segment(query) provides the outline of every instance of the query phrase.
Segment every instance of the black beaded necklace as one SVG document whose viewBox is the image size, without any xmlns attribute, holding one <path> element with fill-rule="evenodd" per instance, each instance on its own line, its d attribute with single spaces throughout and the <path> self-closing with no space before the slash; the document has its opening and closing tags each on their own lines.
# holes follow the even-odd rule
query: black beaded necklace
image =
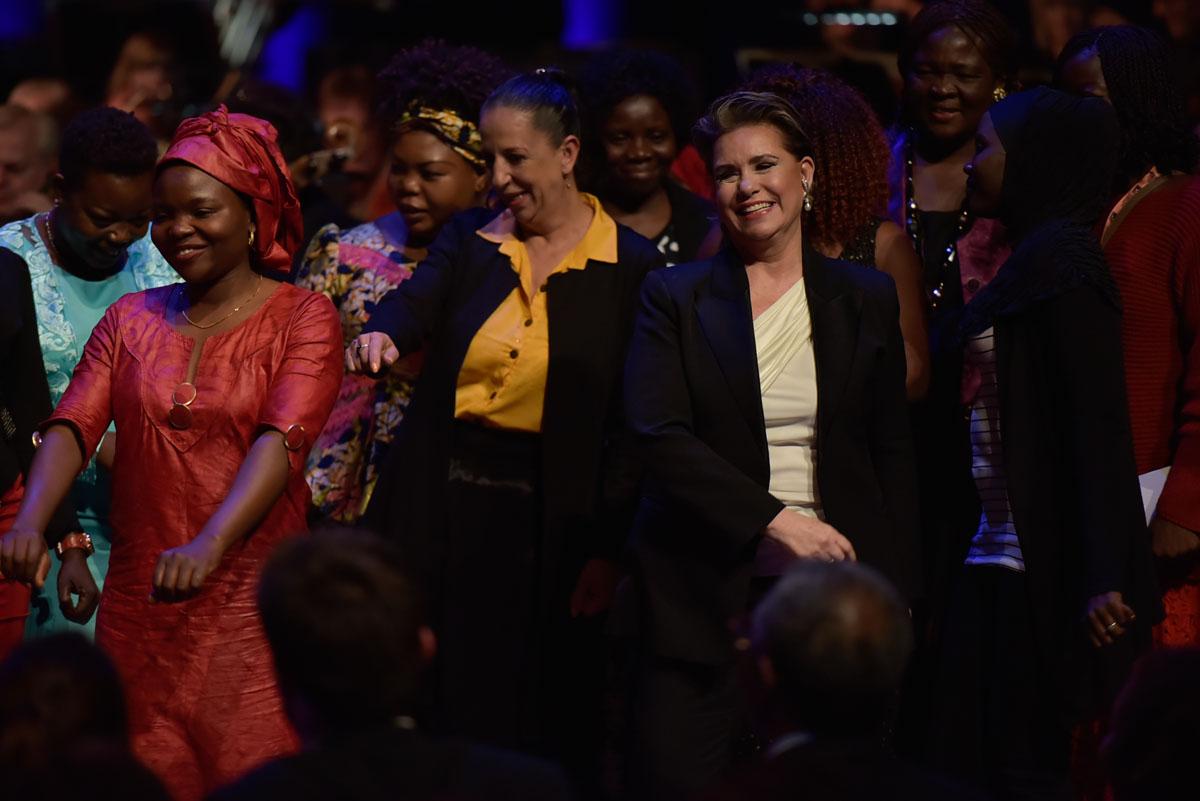
<svg viewBox="0 0 1200 801">
<path fill-rule="evenodd" d="M 920 212 L 915 195 L 913 174 L 914 170 L 914 132 L 909 130 L 906 152 L 906 230 L 918 254 L 924 254 L 921 239 Z M 945 250 L 943 263 L 937 273 L 938 283 L 927 292 L 931 309 L 936 311 L 945 295 L 945 286 L 947 274 L 957 259 L 957 242 L 968 226 L 970 218 L 967 198 L 965 196 L 959 213 L 955 233 Z"/>
</svg>

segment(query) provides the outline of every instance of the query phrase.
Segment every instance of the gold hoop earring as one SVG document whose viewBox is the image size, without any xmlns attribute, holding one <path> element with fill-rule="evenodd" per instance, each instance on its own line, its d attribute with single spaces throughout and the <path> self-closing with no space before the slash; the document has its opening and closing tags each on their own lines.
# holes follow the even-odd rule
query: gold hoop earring
<svg viewBox="0 0 1200 801">
<path fill-rule="evenodd" d="M 994 102 L 998 102 L 1005 99 L 1007 96 L 1007 91 L 1003 86 L 999 86 L 994 89 L 992 96 Z"/>
</svg>

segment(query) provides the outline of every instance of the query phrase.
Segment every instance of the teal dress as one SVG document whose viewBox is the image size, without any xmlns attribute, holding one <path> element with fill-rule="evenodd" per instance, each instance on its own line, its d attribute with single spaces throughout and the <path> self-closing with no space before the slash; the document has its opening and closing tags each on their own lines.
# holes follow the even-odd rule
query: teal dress
<svg viewBox="0 0 1200 801">
<path fill-rule="evenodd" d="M 28 267 L 32 286 L 39 338 L 53 405 L 58 405 L 91 332 L 108 307 L 125 294 L 177 282 L 179 278 L 154 247 L 148 234 L 130 247 L 127 259 L 120 272 L 102 280 L 88 280 L 71 274 L 54 263 L 36 224 L 42 214 L 0 227 L 0 246 L 18 255 Z M 96 550 L 87 562 L 99 588 L 103 589 L 111 544 L 111 531 L 108 524 L 109 476 L 92 458 L 73 486 L 74 507 L 81 527 L 91 536 Z M 60 611 L 57 597 L 58 557 L 54 557 L 44 588 L 33 592 L 26 628 L 27 639 L 65 631 L 83 632 L 90 638 L 94 635 L 95 615 L 84 627 L 67 620 Z"/>
</svg>

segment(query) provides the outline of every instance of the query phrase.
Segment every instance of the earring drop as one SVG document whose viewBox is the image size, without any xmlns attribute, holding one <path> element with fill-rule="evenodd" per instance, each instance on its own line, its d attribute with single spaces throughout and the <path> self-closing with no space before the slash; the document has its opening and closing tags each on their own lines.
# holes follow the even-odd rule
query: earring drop
<svg viewBox="0 0 1200 801">
<path fill-rule="evenodd" d="M 253 247 L 255 240 L 255 230 L 252 228 L 249 233 L 248 246 Z"/>
<path fill-rule="evenodd" d="M 805 194 L 803 201 L 803 210 L 806 212 L 811 212 L 813 209 L 813 203 L 811 194 Z"/>
<path fill-rule="evenodd" d="M 998 102 L 1006 98 L 1007 92 L 1003 86 L 999 86 L 994 89 L 992 96 L 994 102 Z"/>
</svg>

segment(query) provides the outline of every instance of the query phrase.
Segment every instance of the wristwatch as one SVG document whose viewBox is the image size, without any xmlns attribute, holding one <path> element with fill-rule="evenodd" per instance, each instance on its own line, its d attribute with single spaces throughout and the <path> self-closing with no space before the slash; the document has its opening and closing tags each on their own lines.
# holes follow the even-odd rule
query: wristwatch
<svg viewBox="0 0 1200 801">
<path fill-rule="evenodd" d="M 87 533 L 80 531 L 73 531 L 64 536 L 60 542 L 56 545 L 55 549 L 61 561 L 65 551 L 76 549 L 81 549 L 85 551 L 85 557 L 94 554 L 94 546 L 91 537 Z"/>
</svg>

